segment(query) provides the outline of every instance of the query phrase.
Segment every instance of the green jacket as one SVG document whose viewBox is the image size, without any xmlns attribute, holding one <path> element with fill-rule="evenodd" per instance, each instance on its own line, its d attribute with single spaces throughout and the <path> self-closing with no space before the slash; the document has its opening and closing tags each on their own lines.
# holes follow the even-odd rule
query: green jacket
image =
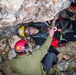
<svg viewBox="0 0 76 75">
<path fill-rule="evenodd" d="M 18 56 L 10 61 L 10 68 L 15 72 L 19 74 L 17 75 L 46 75 L 46 72 L 42 69 L 44 68 L 41 62 L 41 61 L 46 54 L 49 48 L 51 40 L 51 37 L 48 37 L 44 44 L 37 50 L 36 49 L 33 53 L 32 51 L 32 54 L 30 54 L 28 53 L 22 56 Z"/>
</svg>

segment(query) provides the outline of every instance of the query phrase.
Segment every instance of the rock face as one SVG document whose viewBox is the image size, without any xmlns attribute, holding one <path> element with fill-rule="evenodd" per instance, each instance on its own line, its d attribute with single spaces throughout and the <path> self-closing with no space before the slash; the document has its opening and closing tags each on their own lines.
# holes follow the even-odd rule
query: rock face
<svg viewBox="0 0 76 75">
<path fill-rule="evenodd" d="M 0 17 L 1 23 L 0 21 L 0 26 L 1 28 L 4 24 L 4 26 L 7 25 L 12 25 L 14 21 L 15 23 L 16 20 L 16 12 L 20 10 L 18 9 L 20 9 L 22 4 L 23 4 L 24 0 L 11 0 L 13 1 L 9 0 L 0 0 Z"/>
<path fill-rule="evenodd" d="M 54 18 L 54 16 L 64 9 L 68 8 L 70 4 L 70 0 L 0 0 L 0 27 L 8 26 L 12 25 L 10 26 L 17 25 L 19 23 L 27 22 L 34 21 L 34 22 L 43 21 L 50 20 Z"/>
<path fill-rule="evenodd" d="M 0 29 L 0 61 L 1 62 L 3 63 L 0 63 L 0 71 L 0 75 L 2 74 L 2 72 L 6 74 L 4 75 L 16 75 L 12 72 L 11 71 L 9 67 L 9 63 L 5 61 L 9 61 L 7 60 L 11 59 L 16 56 L 16 55 L 13 50 L 14 45 L 17 40 L 21 38 L 15 36 L 11 36 L 17 33 L 15 31 L 17 27 L 17 25 L 17 24 L 26 22 L 35 21 L 33 22 L 43 21 L 50 20 L 54 18 L 54 16 L 55 16 L 61 11 L 64 9 L 68 8 L 70 4 L 70 0 L 0 0 L 0 28 L 2 27 L 2 29 Z M 63 53 L 63 54 L 67 54 L 71 56 L 72 58 L 71 57 L 70 61 L 63 61 L 56 66 L 54 67 L 60 72 L 54 74 L 57 75 L 76 75 L 76 70 L 75 68 L 76 68 L 76 45 L 75 47 L 76 42 L 72 43 L 74 42 L 70 43 L 69 47 L 68 48 L 68 44 L 64 47 L 59 49 L 59 51 Z M 74 71 L 71 69 L 75 69 Z M 68 66 L 71 65 L 70 67 Z M 15 24 L 16 26 L 14 26 Z M 56 73 L 56 70 L 55 71 Z"/>
</svg>

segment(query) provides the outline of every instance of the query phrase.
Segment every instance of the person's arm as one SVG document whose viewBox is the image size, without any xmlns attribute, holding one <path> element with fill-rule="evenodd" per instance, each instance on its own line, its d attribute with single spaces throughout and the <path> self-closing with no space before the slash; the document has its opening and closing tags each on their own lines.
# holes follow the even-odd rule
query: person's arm
<svg viewBox="0 0 76 75">
<path fill-rule="evenodd" d="M 46 54 L 47 53 L 50 46 L 50 42 L 51 43 L 54 32 L 54 28 L 50 29 L 52 30 L 49 29 L 49 35 L 46 40 L 40 48 L 36 50 L 32 53 L 33 58 L 38 60 L 39 61 L 43 60 L 42 59 Z"/>
<path fill-rule="evenodd" d="M 38 33 L 31 36 L 33 38 L 41 38 L 46 39 L 48 37 L 48 33 L 44 32 L 40 33 Z"/>
<path fill-rule="evenodd" d="M 36 44 L 40 46 L 44 43 L 46 39 L 42 38 L 34 38 Z"/>
<path fill-rule="evenodd" d="M 52 40 L 52 39 L 49 35 L 46 40 L 40 48 L 35 50 L 34 51 L 32 54 L 34 59 L 37 58 L 40 62 L 42 59 L 46 54 L 47 53 L 50 46 L 50 44 Z"/>
<path fill-rule="evenodd" d="M 43 27 L 47 26 L 47 27 L 49 26 L 45 23 L 43 22 L 37 22 L 32 25 L 36 27 L 37 27 L 41 28 L 39 27 Z"/>
</svg>

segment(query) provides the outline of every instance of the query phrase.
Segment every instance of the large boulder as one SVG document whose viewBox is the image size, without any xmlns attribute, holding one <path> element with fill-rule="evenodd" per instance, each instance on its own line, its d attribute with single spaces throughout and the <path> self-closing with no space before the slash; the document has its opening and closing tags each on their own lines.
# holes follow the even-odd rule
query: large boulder
<svg viewBox="0 0 76 75">
<path fill-rule="evenodd" d="M 16 25 L 19 23 L 29 22 L 32 21 L 36 22 L 40 21 L 44 21 L 53 19 L 56 15 L 57 14 L 61 11 L 69 7 L 70 3 L 71 3 L 70 0 L 0 0 L 0 27 L 3 27 L 11 25 L 11 26 Z"/>
</svg>

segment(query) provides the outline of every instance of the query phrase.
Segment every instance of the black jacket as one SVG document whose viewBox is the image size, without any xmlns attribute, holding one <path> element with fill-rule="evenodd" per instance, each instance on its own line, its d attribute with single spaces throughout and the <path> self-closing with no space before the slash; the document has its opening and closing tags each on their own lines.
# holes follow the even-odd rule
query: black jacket
<svg viewBox="0 0 76 75">
<path fill-rule="evenodd" d="M 39 29 L 40 33 L 35 34 L 31 36 L 30 37 L 35 40 L 35 42 L 36 44 L 41 46 L 45 41 L 48 35 L 48 32 L 47 34 L 48 30 L 47 32 L 42 31 L 42 29 L 43 27 L 48 28 L 50 26 L 48 25 L 43 22 L 39 22 L 35 23 L 31 23 L 33 24 L 28 26 L 34 27 L 38 29 Z M 48 49 L 48 52 L 52 52 L 56 54 L 57 56 L 59 53 L 56 48 L 52 47 L 54 46 L 49 46 L 51 47 Z"/>
<path fill-rule="evenodd" d="M 39 31 L 39 33 L 32 35 L 29 37 L 36 38 L 45 38 L 46 39 L 48 35 L 48 30 L 47 30 L 49 26 L 50 25 L 45 24 L 47 23 L 41 22 L 35 22 L 37 23 L 32 22 L 34 23 L 29 23 L 27 26 L 29 25 L 30 27 L 34 27 L 38 29 Z"/>
</svg>

